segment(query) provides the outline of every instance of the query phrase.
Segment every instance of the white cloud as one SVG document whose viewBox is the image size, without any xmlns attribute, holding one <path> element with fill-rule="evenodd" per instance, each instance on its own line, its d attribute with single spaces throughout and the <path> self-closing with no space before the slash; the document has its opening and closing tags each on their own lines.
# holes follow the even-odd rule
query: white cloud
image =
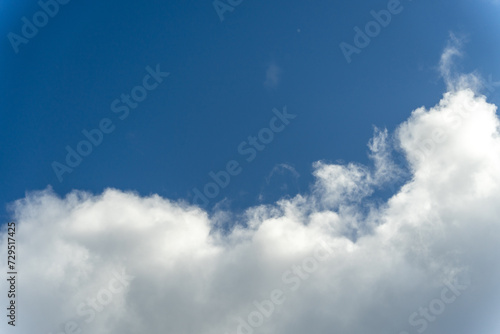
<svg viewBox="0 0 500 334">
<path fill-rule="evenodd" d="M 457 37 L 454 33 L 450 33 L 450 38 L 446 47 L 441 56 L 439 67 L 440 72 L 447 86 L 448 91 L 453 91 L 471 89 L 477 91 L 482 84 L 482 81 L 480 77 L 477 73 L 462 74 L 454 68 L 456 63 L 454 60 L 458 57 L 462 57 L 462 52 L 463 44 L 467 42 L 466 36 Z"/>
<path fill-rule="evenodd" d="M 282 71 L 280 67 L 273 63 L 272 63 L 270 64 L 269 64 L 266 70 L 266 78 L 264 82 L 264 84 L 265 88 L 269 89 L 276 88 L 279 84 Z"/>
<path fill-rule="evenodd" d="M 111 189 L 97 196 L 78 191 L 61 199 L 49 190 L 31 193 L 13 205 L 18 226 L 19 272 L 19 314 L 17 330 L 21 333 L 58 333 L 71 318 L 80 324 L 83 333 L 181 333 L 236 334 L 240 318 L 258 320 L 254 301 L 272 300 L 273 291 L 282 290 L 284 303 L 273 304 L 273 312 L 253 333 L 396 333 L 417 333 L 425 327 L 425 333 L 493 333 L 500 305 L 498 254 L 500 250 L 500 125 L 495 106 L 469 89 L 452 86 L 437 106 L 429 109 L 419 108 L 396 131 L 395 139 L 408 161 L 412 177 L 382 206 L 370 202 L 375 188 L 400 177 L 401 171 L 391 160 L 389 134 L 378 130 L 370 144 L 373 167 L 356 164 L 338 165 L 319 162 L 314 164 L 315 183 L 310 192 L 269 205 L 249 208 L 228 233 L 220 230 L 216 219 L 196 207 L 155 196 L 146 197 Z M 134 278 L 118 292 L 113 292 L 111 301 L 88 322 L 89 316 L 77 311 L 78 306 L 102 301 L 115 274 L 123 271 Z M 458 275 L 471 278 L 471 284 L 455 292 L 445 283 Z M 442 303 L 444 312 L 425 320 L 423 307 L 437 311 Z M 6 249 L 7 235 L 2 231 L 0 249 Z M 6 260 L 2 258 L 2 271 L 6 272 Z"/>
<path fill-rule="evenodd" d="M 285 163 L 281 163 L 274 166 L 270 173 L 265 177 L 265 183 L 262 187 L 258 198 L 260 202 L 265 200 L 269 202 L 269 197 L 281 198 L 285 196 L 293 196 L 301 191 L 298 182 L 300 175 L 294 167 Z"/>
<path fill-rule="evenodd" d="M 266 178 L 266 183 L 268 183 L 269 185 L 270 180 L 276 172 L 277 173 L 282 174 L 286 172 L 290 173 L 294 178 L 298 178 L 301 176 L 300 175 L 293 166 L 290 165 L 285 163 L 275 165 L 272 170 Z"/>
</svg>

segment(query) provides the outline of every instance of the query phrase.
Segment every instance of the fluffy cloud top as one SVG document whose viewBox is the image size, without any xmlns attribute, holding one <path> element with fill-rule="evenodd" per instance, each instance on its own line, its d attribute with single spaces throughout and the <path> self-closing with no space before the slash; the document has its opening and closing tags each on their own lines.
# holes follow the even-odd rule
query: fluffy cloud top
<svg viewBox="0 0 500 334">
<path fill-rule="evenodd" d="M 20 333 L 203 333 L 207 334 L 260 333 L 287 334 L 312 333 L 473 333 L 497 334 L 500 328 L 495 322 L 500 305 L 499 277 L 500 223 L 500 125 L 495 106 L 468 87 L 448 85 L 449 89 L 438 105 L 429 109 L 419 108 L 396 130 L 394 140 L 407 159 L 411 176 L 403 186 L 385 203 L 375 203 L 370 196 L 376 189 L 397 179 L 403 172 L 391 159 L 391 138 L 386 131 L 377 131 L 370 144 L 373 167 L 354 164 L 340 165 L 318 162 L 314 164 L 315 183 L 308 193 L 279 201 L 274 205 L 252 207 L 232 222 L 230 230 L 220 229 L 218 221 L 223 212 L 210 214 L 196 207 L 155 196 L 143 197 L 109 188 L 101 196 L 75 191 L 61 199 L 50 190 L 30 193 L 12 206 L 18 227 L 19 307 L 16 330 Z M 7 234 L 1 231 L 0 248 L 6 250 Z M 442 58 L 442 69 L 446 69 L 446 52 L 454 53 L 449 47 Z M 1 269 L 6 273 L 6 261 L 2 257 Z"/>
</svg>

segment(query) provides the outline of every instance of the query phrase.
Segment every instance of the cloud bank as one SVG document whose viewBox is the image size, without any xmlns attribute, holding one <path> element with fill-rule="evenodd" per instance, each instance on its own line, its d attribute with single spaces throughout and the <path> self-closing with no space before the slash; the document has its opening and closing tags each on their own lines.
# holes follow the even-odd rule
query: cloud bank
<svg viewBox="0 0 500 334">
<path fill-rule="evenodd" d="M 223 231 L 217 223 L 217 216 L 183 202 L 176 202 L 157 196 L 141 197 L 133 193 L 110 189 L 99 195 L 75 191 L 60 199 L 50 189 L 30 194 L 13 204 L 14 218 L 18 225 L 19 309 L 17 329 L 19 333 L 203 333 L 207 334 L 260 333 L 266 334 L 339 333 L 472 333 L 497 334 L 500 326 L 496 320 L 500 306 L 499 278 L 500 222 L 500 125 L 495 106 L 462 81 L 459 85 L 446 70 L 453 52 L 450 46 L 443 55 L 441 66 L 449 90 L 436 107 L 416 109 L 391 137 L 387 131 L 377 131 L 369 144 L 373 166 L 352 163 L 343 165 L 317 162 L 313 165 L 315 181 L 309 192 L 268 205 L 252 207 L 233 221 L 231 229 Z M 375 190 L 397 180 L 404 173 L 392 159 L 392 138 L 407 161 L 410 174 L 405 184 L 384 203 L 375 202 L 371 197 Z M 6 250 L 7 234 L 1 231 L 0 248 Z M 2 257 L 1 270 L 6 272 L 6 261 Z"/>
</svg>

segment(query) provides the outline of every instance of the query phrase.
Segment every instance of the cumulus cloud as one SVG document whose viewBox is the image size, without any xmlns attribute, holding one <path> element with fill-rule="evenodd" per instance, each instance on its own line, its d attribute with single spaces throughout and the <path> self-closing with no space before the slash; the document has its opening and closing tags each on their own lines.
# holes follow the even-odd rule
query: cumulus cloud
<svg viewBox="0 0 500 334">
<path fill-rule="evenodd" d="M 495 107 L 473 89 L 453 84 L 436 107 L 416 109 L 392 136 L 385 130 L 377 130 L 369 145 L 373 164 L 369 166 L 353 163 L 343 165 L 320 162 L 313 164 L 315 181 L 309 192 L 268 205 L 251 207 L 233 221 L 229 230 L 220 228 L 215 215 L 183 202 L 176 202 L 157 196 L 143 197 L 111 188 L 99 195 L 75 191 L 61 199 L 49 189 L 31 193 L 13 204 L 13 217 L 18 225 L 19 271 L 19 315 L 17 328 L 20 333 L 59 333 L 72 326 L 84 333 L 222 333 L 347 333 L 354 334 L 377 333 L 498 333 L 497 321 L 500 299 L 498 255 L 500 250 L 500 124 Z M 399 178 L 405 173 L 391 159 L 394 142 L 407 159 L 409 172 L 406 183 L 383 204 L 372 201 L 374 190 Z M 446 50 L 442 62 L 446 69 L 454 52 Z M 7 235 L 3 230 L 0 240 L 0 249 L 6 249 Z M 456 77 L 446 70 L 451 84 Z M 6 261 L 2 259 L 2 270 L 6 272 Z"/>
</svg>

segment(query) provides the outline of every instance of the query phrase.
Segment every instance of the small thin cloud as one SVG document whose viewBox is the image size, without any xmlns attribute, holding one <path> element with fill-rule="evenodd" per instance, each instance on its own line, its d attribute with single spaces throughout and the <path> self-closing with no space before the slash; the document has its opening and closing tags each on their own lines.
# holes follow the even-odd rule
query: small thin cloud
<svg viewBox="0 0 500 334">
<path fill-rule="evenodd" d="M 497 89 L 494 87 L 500 86 L 500 82 L 495 82 L 491 74 L 489 75 L 487 79 L 483 77 L 476 71 L 469 73 L 463 73 L 456 68 L 456 58 L 462 58 L 463 54 L 462 50 L 464 45 L 467 41 L 467 38 L 463 36 L 458 37 L 451 31 L 448 42 L 441 56 L 439 64 L 439 72 L 445 83 L 449 92 L 456 92 L 462 90 L 469 89 L 476 93 L 480 93 L 488 95 Z"/>
<path fill-rule="evenodd" d="M 439 66 L 440 74 L 447 86 L 447 91 L 457 91 L 465 89 L 470 89 L 477 91 L 481 85 L 479 75 L 476 73 L 463 74 L 455 69 L 455 59 L 463 56 L 462 51 L 463 45 L 467 42 L 467 38 L 464 36 L 457 36 L 451 31 L 448 43 L 441 56 Z"/>
<path fill-rule="evenodd" d="M 280 67 L 273 63 L 272 63 L 267 67 L 266 72 L 266 78 L 264 82 L 264 86 L 268 89 L 273 89 L 277 87 L 280 81 L 280 78 L 282 71 Z"/>
<path fill-rule="evenodd" d="M 290 172 L 293 176 L 293 177 L 297 179 L 301 176 L 300 175 L 296 170 L 295 168 L 285 163 L 281 163 L 281 164 L 276 165 L 270 173 L 266 178 L 266 183 L 269 184 L 270 180 L 275 173 L 279 173 L 282 174 L 286 171 Z"/>
<path fill-rule="evenodd" d="M 291 194 L 296 194 L 301 191 L 298 182 L 300 175 L 295 168 L 285 163 L 281 163 L 274 166 L 270 173 L 266 176 L 265 181 L 265 185 L 262 186 L 261 192 L 258 197 L 258 200 L 261 202 L 265 200 L 268 200 L 277 196 L 281 197 L 286 196 L 294 196 Z"/>
</svg>

